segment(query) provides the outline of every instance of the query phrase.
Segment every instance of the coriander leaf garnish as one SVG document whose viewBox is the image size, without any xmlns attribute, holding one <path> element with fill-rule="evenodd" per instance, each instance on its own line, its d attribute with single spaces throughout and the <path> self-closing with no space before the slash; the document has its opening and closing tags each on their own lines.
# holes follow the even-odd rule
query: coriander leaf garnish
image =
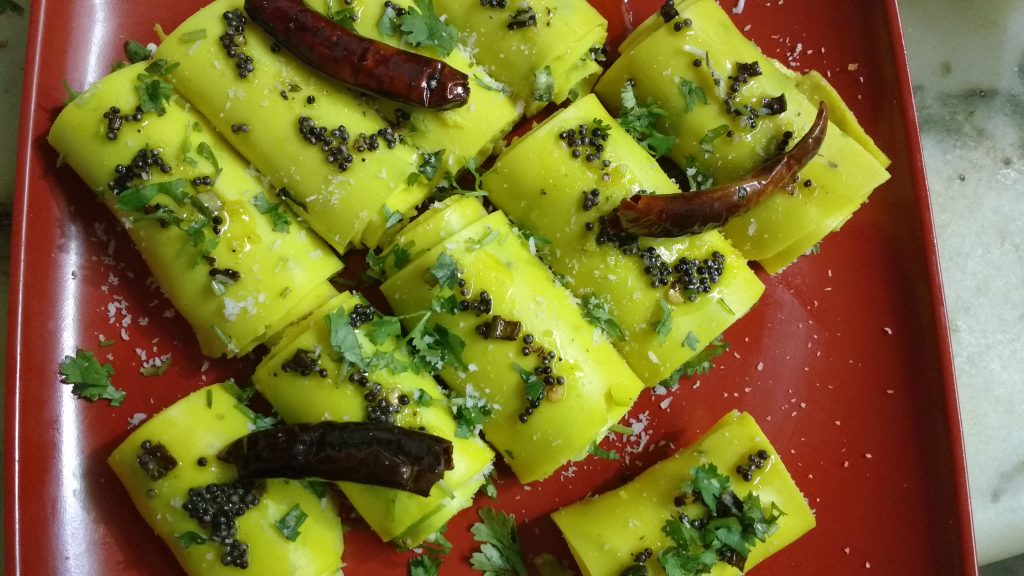
<svg viewBox="0 0 1024 576">
<path fill-rule="evenodd" d="M 165 103 L 169 102 L 174 87 L 168 80 L 168 76 L 178 67 L 178 63 L 169 64 L 165 59 L 157 59 L 146 67 L 144 72 L 139 74 L 137 78 L 139 82 L 135 87 L 140 100 L 140 106 L 144 112 L 156 112 L 160 117 L 166 112 Z"/>
<path fill-rule="evenodd" d="M 699 346 L 700 342 L 699 338 L 690 330 L 685 337 L 682 344 L 694 351 L 697 351 Z"/>
<path fill-rule="evenodd" d="M 416 47 L 425 46 L 433 47 L 439 56 L 445 58 L 454 50 L 460 34 L 457 29 L 440 19 L 436 13 L 431 0 L 415 0 L 416 7 L 409 7 L 404 15 L 398 17 L 401 30 L 405 33 L 404 37 L 405 41 Z"/>
<path fill-rule="evenodd" d="M 706 375 L 714 367 L 713 360 L 721 355 L 728 350 L 729 346 L 720 336 L 714 339 L 702 350 L 685 363 L 667 379 L 662 384 L 669 388 L 675 388 L 682 377 L 690 378 L 696 375 Z"/>
<path fill-rule="evenodd" d="M 431 274 L 442 289 L 450 289 L 454 288 L 458 279 L 458 266 L 455 260 L 445 252 L 442 252 L 437 258 L 435 262 L 429 270 Z"/>
<path fill-rule="evenodd" d="M 450 293 L 446 295 L 439 294 L 435 295 L 431 301 L 431 309 L 433 312 L 449 314 L 453 315 L 459 313 L 458 300 L 454 293 Z"/>
<path fill-rule="evenodd" d="M 299 481 L 302 486 L 308 490 L 315 496 L 320 499 L 326 498 L 328 487 L 326 481 L 311 479 L 303 479 Z"/>
<path fill-rule="evenodd" d="M 362 368 L 365 363 L 360 344 L 355 330 L 350 323 L 347 311 L 343 308 L 339 308 L 325 317 L 329 328 L 329 339 L 333 350 L 341 356 L 344 360 Z"/>
<path fill-rule="evenodd" d="M 138 42 L 130 39 L 124 42 L 123 49 L 124 53 L 129 62 L 134 63 L 142 62 L 149 59 L 152 54 L 146 46 Z"/>
<path fill-rule="evenodd" d="M 399 318 L 392 316 L 381 316 L 365 324 L 366 328 L 366 335 L 370 342 L 377 346 L 382 345 L 390 339 L 401 336 L 401 326 Z"/>
<path fill-rule="evenodd" d="M 540 399 L 544 391 L 545 386 L 541 377 L 535 374 L 533 371 L 527 370 L 518 364 L 514 363 L 512 365 L 520 377 L 524 384 L 526 398 L 528 403 L 532 403 Z"/>
<path fill-rule="evenodd" d="M 586 294 L 581 301 L 581 308 L 585 317 L 592 324 L 602 329 L 610 336 L 618 340 L 625 340 L 625 335 L 621 327 L 618 323 L 611 315 L 608 309 L 608 305 L 594 294 Z"/>
<path fill-rule="evenodd" d="M 450 403 L 454 408 L 454 416 L 457 425 L 455 433 L 456 438 L 470 438 L 486 423 L 492 414 L 492 409 L 484 400 L 473 394 L 471 390 L 467 389 L 467 395 L 463 398 L 452 398 Z"/>
<path fill-rule="evenodd" d="M 690 470 L 692 478 L 684 487 L 684 491 L 698 493 L 706 506 L 712 511 L 717 510 L 718 501 L 724 493 L 731 491 L 731 482 L 728 476 L 720 473 L 715 465 L 711 463 L 708 463 L 695 467 Z"/>
<path fill-rule="evenodd" d="M 494 470 L 493 468 L 484 475 L 484 482 L 481 487 L 481 491 L 490 498 L 497 500 L 498 498 L 498 494 L 496 486 L 494 483 Z"/>
<path fill-rule="evenodd" d="M 472 554 L 470 561 L 473 568 L 487 576 L 528 576 L 519 545 L 518 536 L 514 518 L 501 511 L 490 508 L 479 509 L 478 514 L 483 522 L 474 524 L 471 529 L 474 539 L 482 544 L 479 551 Z"/>
<path fill-rule="evenodd" d="M 206 29 L 196 29 L 183 33 L 179 38 L 179 42 L 183 44 L 193 44 L 206 38 L 208 34 Z"/>
<path fill-rule="evenodd" d="M 731 130 L 727 124 L 722 124 L 707 131 L 699 142 L 699 147 L 705 153 L 705 158 L 709 158 L 714 152 L 713 143 L 719 138 L 727 134 Z"/>
<path fill-rule="evenodd" d="M 343 8 L 334 9 L 334 0 L 327 0 L 326 11 L 326 16 L 331 20 L 352 32 L 356 32 L 354 24 L 358 21 L 358 15 L 354 6 L 347 6 Z"/>
<path fill-rule="evenodd" d="M 216 175 L 214 181 L 219 177 L 223 170 L 220 165 L 211 147 L 206 142 L 202 142 L 197 146 L 196 150 L 199 155 L 206 160 L 214 167 Z"/>
<path fill-rule="evenodd" d="M 149 377 L 154 377 L 162 375 L 168 370 L 171 364 L 171 357 L 167 357 L 157 362 L 140 367 L 139 371 L 142 376 Z"/>
<path fill-rule="evenodd" d="M 597 442 L 593 442 L 588 448 L 588 453 L 598 458 L 606 460 L 620 460 L 621 458 L 618 452 L 614 450 L 608 450 L 602 449 Z"/>
<path fill-rule="evenodd" d="M 385 204 L 382 208 L 385 216 L 385 229 L 389 229 L 396 225 L 404 219 L 403 214 L 399 211 L 395 211 Z"/>
<path fill-rule="evenodd" d="M 442 562 L 441 558 L 430 554 L 424 554 L 411 558 L 408 563 L 409 576 L 437 576 Z"/>
<path fill-rule="evenodd" d="M 294 542 L 300 536 L 299 527 L 304 523 L 308 516 L 297 503 L 281 518 L 275 522 L 276 527 L 287 540 Z"/>
<path fill-rule="evenodd" d="M 698 104 L 705 105 L 709 103 L 704 89 L 694 82 L 684 79 L 683 78 L 680 88 L 684 98 L 685 106 L 684 111 L 688 113 L 695 109 Z"/>
<path fill-rule="evenodd" d="M 669 152 L 676 143 L 676 137 L 664 134 L 657 130 L 656 123 L 663 117 L 667 115 L 666 111 L 650 101 L 645 105 L 640 105 L 635 95 L 632 81 L 627 81 L 621 92 L 622 109 L 618 121 L 623 128 L 654 157 L 659 157 Z"/>
<path fill-rule="evenodd" d="M 663 298 L 659 300 L 662 317 L 654 324 L 653 329 L 658 336 L 658 341 L 662 346 L 671 332 L 673 320 L 671 306 Z"/>
<path fill-rule="evenodd" d="M 187 531 L 174 536 L 179 545 L 186 549 L 196 545 L 201 545 L 207 543 L 207 538 L 197 532 L 191 531 Z"/>
<path fill-rule="evenodd" d="M 554 95 L 555 87 L 554 80 L 550 66 L 546 66 L 535 73 L 531 96 L 533 100 L 539 102 L 550 102 L 554 101 Z"/>
<path fill-rule="evenodd" d="M 159 194 L 163 194 L 173 199 L 178 204 L 183 203 L 186 197 L 185 192 L 186 180 L 182 179 L 174 180 L 156 183 L 130 188 L 117 195 L 115 206 L 118 210 L 126 212 L 140 212 Z"/>
<path fill-rule="evenodd" d="M 421 175 L 427 182 L 432 181 L 436 175 L 445 152 L 444 148 L 433 152 L 425 152 L 421 153 L 422 157 L 416 172 L 410 174 L 407 180 L 407 185 L 413 185 Z"/>
<path fill-rule="evenodd" d="M 252 198 L 252 203 L 259 213 L 269 216 L 271 220 L 274 232 L 287 233 L 290 227 L 290 221 L 288 217 L 286 208 L 283 206 L 283 202 L 274 203 L 269 200 L 263 192 L 255 194 Z"/>
<path fill-rule="evenodd" d="M 112 407 L 120 406 L 126 396 L 125 392 L 114 387 L 111 383 L 110 377 L 115 373 L 112 366 L 108 364 L 100 364 L 92 353 L 78 348 L 75 356 L 66 356 L 59 364 L 59 371 L 62 383 L 72 385 L 72 393 L 79 397 L 92 401 L 103 399 L 107 400 Z"/>
</svg>

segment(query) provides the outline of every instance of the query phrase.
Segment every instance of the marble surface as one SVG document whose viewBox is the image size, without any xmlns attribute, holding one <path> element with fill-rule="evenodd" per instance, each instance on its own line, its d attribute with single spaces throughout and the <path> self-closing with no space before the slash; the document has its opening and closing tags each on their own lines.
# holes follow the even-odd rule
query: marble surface
<svg viewBox="0 0 1024 576">
<path fill-rule="evenodd" d="M 1024 192 L 1024 34 L 1024 3 L 1019 0 L 974 0 L 969 9 L 955 0 L 901 0 L 901 6 L 933 206 L 951 330 L 970 475 L 976 535 L 983 576 L 1024 576 L 1024 556 L 1002 560 L 1024 552 L 1024 428 L 1019 425 L 1024 409 L 1024 377 L 1024 348 L 1017 337 L 1024 320 L 1024 204 L 1019 199 Z M 13 195 L 16 140 L 28 14 L 0 13 L 0 296 L 0 326 L 6 327 L 11 204 Z M 5 344 L 6 330 L 1 330 L 0 343 Z M 28 9 L 28 0 L 18 0 Z"/>
</svg>

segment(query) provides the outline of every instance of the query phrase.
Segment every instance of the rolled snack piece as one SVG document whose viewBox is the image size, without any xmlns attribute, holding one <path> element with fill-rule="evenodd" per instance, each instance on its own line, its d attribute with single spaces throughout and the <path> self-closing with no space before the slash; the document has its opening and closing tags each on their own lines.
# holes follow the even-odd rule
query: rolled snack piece
<svg viewBox="0 0 1024 576">
<path fill-rule="evenodd" d="M 415 219 L 394 237 L 387 250 L 381 253 L 378 266 L 383 272 L 383 277 L 389 277 L 394 274 L 441 242 L 488 215 L 487 211 L 480 201 L 475 197 L 457 194 L 438 202 Z"/>
<path fill-rule="evenodd" d="M 806 80 L 766 56 L 737 29 L 723 9 L 713 0 L 670 0 L 623 43 L 622 55 L 596 85 L 596 93 L 613 114 L 623 117 L 651 104 L 665 113 L 654 118 L 657 131 L 676 140 L 668 155 L 688 177 L 688 186 L 701 189 L 742 179 L 798 140 L 813 123 L 820 99 L 828 103 L 831 117 L 821 149 L 788 190 L 782 190 L 725 225 L 722 232 L 748 259 L 756 260 L 771 273 L 777 273 L 843 223 L 887 178 L 888 159 L 875 147 L 836 92 L 820 76 Z"/>
<path fill-rule="evenodd" d="M 476 62 L 490 70 L 492 76 L 508 87 L 515 99 L 524 103 L 526 116 L 533 116 L 551 102 L 560 103 L 568 99 L 572 100 L 589 93 L 602 70 L 599 62 L 605 58 L 604 47 L 607 36 L 607 20 L 585 0 L 535 0 L 527 4 L 513 1 L 479 2 L 465 2 L 461 0 L 435 0 L 436 11 L 447 16 L 447 22 L 459 29 L 462 41 L 469 47 Z"/>
<path fill-rule="evenodd" d="M 326 304 L 308 318 L 290 329 L 257 368 L 252 382 L 288 423 L 345 422 L 383 422 L 416 429 L 422 426 L 426 432 L 452 441 L 454 468 L 424 497 L 394 489 L 344 482 L 337 483 L 360 515 L 381 538 L 411 549 L 444 526 L 456 513 L 469 506 L 493 465 L 494 453 L 480 438 L 458 430 L 446 397 L 435 380 L 427 374 L 415 372 L 406 353 L 398 319 L 381 317 L 364 299 L 352 293 L 343 293 Z M 338 353 L 333 346 L 335 342 L 348 344 Z"/>
<path fill-rule="evenodd" d="M 277 45 L 260 27 L 248 21 L 241 10 L 244 0 L 217 0 L 187 19 L 163 41 L 154 56 L 179 65 L 168 76 L 177 88 L 251 164 L 263 173 L 304 220 L 333 247 L 342 253 L 351 245 L 375 245 L 428 195 L 430 189 L 420 181 L 408 181 L 409 174 L 416 173 L 420 162 L 416 149 L 406 144 L 367 102 L 331 79 L 314 70 Z"/>
<path fill-rule="evenodd" d="M 237 575 L 240 568 L 252 576 L 311 575 L 324 576 L 340 574 L 343 539 L 341 519 L 325 495 L 315 495 L 308 483 L 290 480 L 239 481 L 233 465 L 219 461 L 216 456 L 223 448 L 249 432 L 254 423 L 246 414 L 251 412 L 235 397 L 236 387 L 217 384 L 195 391 L 141 425 L 107 459 L 143 518 L 171 549 L 186 573 L 192 576 Z M 213 518 L 200 523 L 202 517 Z"/>
<path fill-rule="evenodd" d="M 163 292 L 195 331 L 203 353 L 211 357 L 242 355 L 325 302 L 335 292 L 326 280 L 343 267 L 334 253 L 284 206 L 244 161 L 198 113 L 188 107 L 159 76 L 160 63 L 130 65 L 100 80 L 63 108 L 47 138 L 62 157 L 121 220 Z M 169 98 L 156 100 L 160 108 L 142 112 L 139 93 L 155 85 Z M 147 92 L 146 108 L 155 105 Z"/>
<path fill-rule="evenodd" d="M 622 574 L 665 575 L 664 565 L 687 566 L 695 573 L 728 576 L 743 574 L 815 527 L 815 516 L 776 452 L 750 415 L 733 411 L 725 416 L 706 434 L 693 445 L 658 463 L 624 486 L 559 510 L 551 515 L 564 536 L 584 576 L 618 576 Z"/>
<path fill-rule="evenodd" d="M 601 332 L 586 321 L 571 294 L 559 285 L 549 269 L 536 259 L 502 212 L 495 212 L 446 237 L 382 284 L 382 292 L 410 330 L 410 339 L 422 362 L 434 366 L 458 396 L 456 418 L 472 426 L 480 425 L 488 442 L 498 450 L 522 483 L 544 479 L 569 460 L 585 457 L 590 447 L 629 410 L 643 386 Z M 427 248 L 427 239 L 413 236 L 407 239 L 420 248 Z"/>
<path fill-rule="evenodd" d="M 665 382 L 674 387 L 679 379 L 678 369 L 701 351 L 754 305 L 765 288 L 748 266 L 745 258 L 716 230 L 674 239 L 652 239 L 612 233 L 605 227 L 605 218 L 624 199 L 643 191 L 654 194 L 677 193 L 678 188 L 659 167 L 656 161 L 611 118 L 594 95 L 589 95 L 558 112 L 507 148 L 483 178 L 490 200 L 520 226 L 534 235 L 538 255 L 557 273 L 566 277 L 567 286 L 596 314 L 608 311 L 605 325 L 617 349 L 648 387 Z"/>
<path fill-rule="evenodd" d="M 311 0 L 310 7 L 335 19 L 349 22 L 356 32 L 365 37 L 444 61 L 447 65 L 469 75 L 469 100 L 463 107 L 442 111 L 413 107 L 382 99 L 372 99 L 373 104 L 404 139 L 431 156 L 423 157 L 420 167 L 426 180 L 431 181 L 435 172 L 438 178 L 447 172 L 454 175 L 470 160 L 480 163 L 501 145 L 504 137 L 523 113 L 509 94 L 509 89 L 491 77 L 483 67 L 473 62 L 466 54 L 467 48 L 452 42 L 441 46 L 414 46 L 407 39 L 409 35 L 402 30 L 398 10 L 418 10 L 412 0 L 393 1 L 388 7 L 383 0 L 352 0 L 341 7 L 343 3 L 324 0 Z"/>
</svg>

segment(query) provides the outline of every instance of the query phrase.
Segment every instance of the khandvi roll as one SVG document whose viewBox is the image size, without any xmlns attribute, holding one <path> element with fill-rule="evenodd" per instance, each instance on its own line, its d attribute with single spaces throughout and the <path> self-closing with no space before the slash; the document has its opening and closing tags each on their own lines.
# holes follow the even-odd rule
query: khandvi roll
<svg viewBox="0 0 1024 576">
<path fill-rule="evenodd" d="M 461 398 L 454 400 L 457 420 L 481 427 L 488 442 L 496 447 L 522 483 L 544 479 L 569 460 L 585 457 L 590 446 L 627 412 L 643 386 L 601 332 L 586 322 L 571 295 L 557 283 L 550 271 L 534 257 L 503 214 L 496 211 L 428 248 L 427 241 L 414 235 L 406 240 L 428 250 L 382 284 L 382 291 L 411 332 L 409 337 L 423 363 L 439 368 L 444 379 Z"/>
<path fill-rule="evenodd" d="M 470 79 L 469 101 L 461 107 L 443 111 L 403 106 L 379 97 L 371 100 L 384 117 L 388 119 L 402 137 L 428 155 L 421 164 L 426 180 L 431 180 L 434 173 L 440 176 L 447 172 L 454 174 L 469 160 L 483 161 L 498 146 L 522 113 L 508 93 L 508 89 L 492 78 L 483 67 L 476 65 L 455 42 L 418 46 L 411 43 L 411 34 L 402 30 L 402 19 L 411 11 L 419 13 L 411 0 L 385 4 L 384 0 L 353 0 L 340 9 L 333 8 L 337 3 L 326 0 L 310 2 L 310 7 L 338 21 L 348 22 L 358 34 L 407 50 L 411 50 L 443 61 L 468 75 Z M 436 18 L 428 13 L 424 18 Z"/>
<path fill-rule="evenodd" d="M 524 103 L 526 115 L 532 116 L 550 102 L 560 103 L 589 93 L 602 69 L 598 62 L 604 58 L 603 48 L 607 35 L 607 20 L 585 0 L 535 0 L 529 3 L 500 0 L 484 2 L 467 2 L 460 0 L 435 0 L 436 11 L 447 16 L 446 20 L 458 29 L 464 42 L 470 49 L 476 61 L 490 70 L 492 76 L 509 88 L 516 99 Z"/>
<path fill-rule="evenodd" d="M 344 251 L 350 244 L 375 246 L 391 227 L 401 222 L 430 192 L 424 181 L 407 178 L 418 171 L 423 159 L 362 99 L 281 49 L 259 27 L 248 22 L 240 11 L 244 0 L 217 0 L 190 17 L 162 42 L 155 56 L 178 65 L 169 76 L 177 89 L 198 108 L 233 146 L 267 177 L 307 223 L 337 250 Z"/>
<path fill-rule="evenodd" d="M 742 179 L 783 152 L 811 127 L 820 100 L 829 104 L 832 118 L 817 156 L 801 170 L 798 181 L 787 191 L 777 192 L 747 212 L 729 220 L 722 232 L 748 259 L 757 260 L 772 274 L 781 270 L 848 219 L 876 187 L 888 180 L 888 160 L 872 143 L 837 94 L 820 76 L 802 77 L 767 57 L 743 35 L 714 0 L 686 0 L 669 4 L 639 27 L 622 46 L 622 55 L 597 84 L 596 91 L 602 101 L 656 153 L 666 153 L 686 173 L 689 189 L 701 189 Z"/>
<path fill-rule="evenodd" d="M 194 329 L 204 355 L 242 355 L 330 298 L 334 292 L 326 280 L 342 267 L 334 253 L 302 224 L 202 117 L 173 95 L 161 62 L 129 66 L 102 79 L 66 106 L 52 126 L 48 139 L 62 157 L 103 200 L 122 222 L 167 297 Z"/>
<path fill-rule="evenodd" d="M 604 219 L 623 199 L 638 193 L 666 193 L 678 190 L 649 154 L 615 122 L 591 94 L 557 113 L 510 146 L 484 176 L 484 185 L 492 202 L 507 213 L 512 220 L 536 236 L 535 241 L 547 246 L 538 253 L 556 273 L 566 276 L 568 286 L 596 314 L 607 317 L 604 324 L 615 345 L 637 375 L 650 387 L 672 377 L 675 372 L 751 308 L 765 289 L 742 256 L 717 230 L 675 239 L 645 239 L 609 231 Z"/>
<path fill-rule="evenodd" d="M 649 469 L 625 486 L 594 498 L 568 506 L 552 514 L 585 576 L 608 576 L 677 573 L 680 566 L 687 566 L 693 573 L 726 576 L 742 574 L 815 527 L 814 515 L 775 451 L 750 415 L 734 412 L 727 415 L 697 443 Z"/>
<path fill-rule="evenodd" d="M 414 547 L 444 526 L 452 516 L 469 506 L 492 466 L 494 453 L 474 434 L 459 432 L 444 393 L 429 374 L 416 372 L 401 340 L 399 319 L 379 315 L 362 299 L 348 292 L 333 299 L 310 317 L 287 332 L 255 371 L 254 384 L 288 423 L 313 423 L 322 421 L 387 423 L 421 430 L 452 441 L 454 466 L 425 498 L 410 492 L 342 481 L 338 484 L 360 515 L 383 540 L 393 540 L 405 547 Z"/>
<path fill-rule="evenodd" d="M 340 573 L 343 544 L 342 524 L 333 506 L 323 494 L 314 494 L 313 484 L 289 480 L 239 481 L 233 465 L 218 461 L 217 454 L 235 440 L 249 433 L 252 427 L 251 411 L 236 399 L 234 385 L 213 385 L 196 391 L 160 413 L 134 431 L 107 459 L 146 522 L 168 545 L 186 572 L 192 576 L 248 574 L 254 576 L 326 576 Z"/>
</svg>

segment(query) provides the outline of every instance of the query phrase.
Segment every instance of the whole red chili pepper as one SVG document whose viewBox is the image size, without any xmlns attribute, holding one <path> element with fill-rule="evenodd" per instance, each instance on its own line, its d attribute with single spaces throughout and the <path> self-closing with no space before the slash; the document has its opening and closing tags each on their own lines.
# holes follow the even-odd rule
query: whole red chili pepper
<svg viewBox="0 0 1024 576">
<path fill-rule="evenodd" d="M 318 70 L 353 88 L 404 103 L 434 109 L 447 109 L 462 106 L 467 102 L 470 92 L 468 75 L 439 60 L 399 49 L 381 42 L 360 36 L 305 6 L 301 0 L 246 0 L 245 9 L 250 18 L 265 30 L 272 38 L 299 58 Z"/>
<path fill-rule="evenodd" d="M 607 225 L 610 230 L 648 237 L 676 237 L 696 233 L 708 228 L 722 226 L 730 219 L 749 210 L 775 192 L 790 186 L 796 176 L 819 151 L 828 127 L 828 106 L 822 101 L 815 119 L 808 131 L 790 151 L 770 161 L 744 179 L 703 190 L 660 195 L 635 195 L 622 201 L 617 209 L 607 216 Z"/>
<path fill-rule="evenodd" d="M 233 442 L 218 455 L 220 459 L 235 465 L 240 479 L 281 478 L 313 478 L 369 484 L 408 491 L 424 496 L 429 495 L 432 486 L 442 478 L 445 472 L 453 468 L 453 445 L 449 440 L 426 433 L 390 425 L 361 422 L 327 422 L 312 424 L 298 424 L 279 426 L 251 433 Z"/>
</svg>

